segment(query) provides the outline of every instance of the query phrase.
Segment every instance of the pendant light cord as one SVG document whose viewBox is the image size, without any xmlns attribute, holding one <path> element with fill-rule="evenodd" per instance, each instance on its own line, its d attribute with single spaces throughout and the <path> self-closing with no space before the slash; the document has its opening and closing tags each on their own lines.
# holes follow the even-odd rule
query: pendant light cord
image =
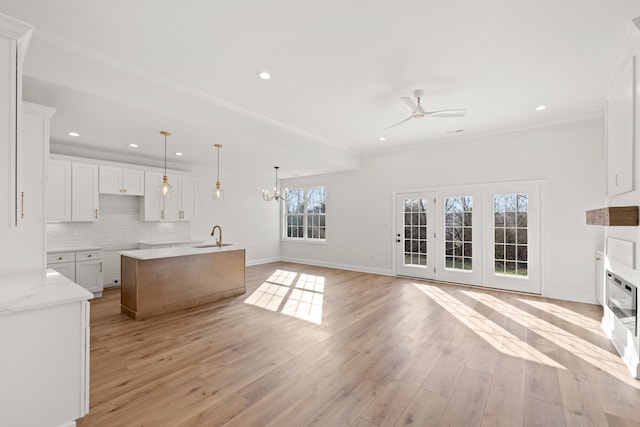
<svg viewBox="0 0 640 427">
<path fill-rule="evenodd" d="M 166 172 L 167 150 L 167 146 L 166 142 L 167 136 L 165 133 L 164 138 L 164 174 L 166 177 Z"/>
</svg>

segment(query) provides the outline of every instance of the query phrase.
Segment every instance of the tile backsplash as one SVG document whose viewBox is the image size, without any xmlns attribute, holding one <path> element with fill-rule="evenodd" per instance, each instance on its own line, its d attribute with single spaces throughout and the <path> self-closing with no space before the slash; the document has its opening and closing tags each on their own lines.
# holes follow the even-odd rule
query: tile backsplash
<svg viewBox="0 0 640 427">
<path fill-rule="evenodd" d="M 159 242 L 189 240 L 191 232 L 190 222 L 144 222 L 139 220 L 139 198 L 131 196 L 107 195 L 100 195 L 99 203 L 100 211 L 100 217 L 97 221 L 93 222 L 47 223 L 47 248 L 81 247 L 86 246 L 99 246 L 107 250 L 116 250 L 137 248 L 139 241 Z"/>
</svg>

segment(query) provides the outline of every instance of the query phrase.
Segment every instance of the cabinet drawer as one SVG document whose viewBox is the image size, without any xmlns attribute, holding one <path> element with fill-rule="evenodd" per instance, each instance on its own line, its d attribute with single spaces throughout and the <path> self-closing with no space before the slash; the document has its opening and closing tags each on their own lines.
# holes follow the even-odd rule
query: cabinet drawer
<svg viewBox="0 0 640 427">
<path fill-rule="evenodd" d="M 76 261 L 80 262 L 81 261 L 94 260 L 98 260 L 102 259 L 102 251 L 83 251 L 81 252 L 76 252 Z"/>
<path fill-rule="evenodd" d="M 66 252 L 64 253 L 59 253 L 47 254 L 47 264 L 53 264 L 70 262 L 74 262 L 75 260 L 75 252 Z"/>
</svg>

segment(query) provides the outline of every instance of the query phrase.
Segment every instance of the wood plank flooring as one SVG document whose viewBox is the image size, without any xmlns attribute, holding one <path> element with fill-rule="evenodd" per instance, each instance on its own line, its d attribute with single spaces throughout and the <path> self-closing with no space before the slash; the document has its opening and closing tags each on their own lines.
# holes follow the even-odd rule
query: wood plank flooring
<svg viewBox="0 0 640 427">
<path fill-rule="evenodd" d="M 634 380 L 599 327 L 601 307 L 489 290 L 280 262 L 246 268 L 248 294 L 138 322 L 120 314 L 120 289 L 106 290 L 103 298 L 91 302 L 91 412 L 77 423 L 79 427 L 155 426 L 354 426 L 640 426 L 640 381 Z"/>
</svg>

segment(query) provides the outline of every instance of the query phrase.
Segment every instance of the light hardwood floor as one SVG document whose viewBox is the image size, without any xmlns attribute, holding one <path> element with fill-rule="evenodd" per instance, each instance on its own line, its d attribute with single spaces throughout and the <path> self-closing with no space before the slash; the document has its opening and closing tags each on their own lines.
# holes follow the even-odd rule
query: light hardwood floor
<svg viewBox="0 0 640 427">
<path fill-rule="evenodd" d="M 280 262 L 247 268 L 247 295 L 137 322 L 119 313 L 120 290 L 106 290 L 103 298 L 91 302 L 91 413 L 79 421 L 78 426 L 304 426 L 309 425 L 366 427 L 379 426 L 640 426 L 640 381 L 633 380 L 617 354 L 598 326 L 603 311 L 597 306 L 539 298 L 531 296 Z"/>
</svg>

